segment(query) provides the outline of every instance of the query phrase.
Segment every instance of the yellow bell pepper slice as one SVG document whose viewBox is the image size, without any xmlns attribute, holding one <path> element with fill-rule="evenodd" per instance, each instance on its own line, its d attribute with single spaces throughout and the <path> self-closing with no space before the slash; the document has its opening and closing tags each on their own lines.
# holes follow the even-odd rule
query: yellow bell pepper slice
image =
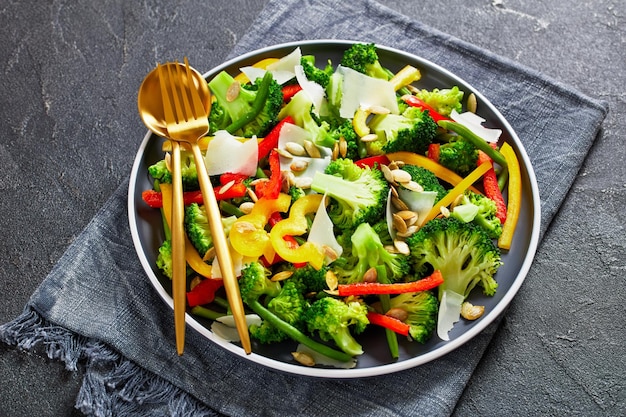
<svg viewBox="0 0 626 417">
<path fill-rule="evenodd" d="M 435 174 L 435 176 L 453 186 L 455 186 L 460 183 L 464 179 L 460 175 L 425 156 L 410 152 L 397 152 L 395 153 L 390 153 L 385 156 L 391 161 L 400 161 L 410 165 L 416 165 L 427 169 Z M 474 192 L 482 194 L 479 190 L 472 186 L 470 189 Z"/>
<path fill-rule="evenodd" d="M 270 65 L 276 62 L 280 59 L 276 58 L 267 58 L 262 60 L 261 60 L 252 65 L 252 67 L 263 69 L 265 69 Z M 243 73 L 239 73 L 238 75 L 234 77 L 235 81 L 239 82 L 241 84 L 245 84 L 250 82 L 249 78 Z"/>
<path fill-rule="evenodd" d="M 486 162 L 480 165 L 464 178 L 440 200 L 436 203 L 424 219 L 419 219 L 420 224 L 422 225 L 436 217 L 441 211 L 441 207 L 447 207 L 460 195 L 464 193 L 471 185 L 482 177 L 492 166 L 491 162 Z"/>
<path fill-rule="evenodd" d="M 519 217 L 521 208 L 522 192 L 521 170 L 519 162 L 513 149 L 508 143 L 504 143 L 501 148 L 500 151 L 506 160 L 509 173 L 509 180 L 507 192 L 507 214 L 506 219 L 502 227 L 502 233 L 498 240 L 498 246 L 502 249 L 509 250 L 512 242 L 513 237 Z"/>
<path fill-rule="evenodd" d="M 311 242 L 307 242 L 294 249 L 284 238 L 286 236 L 299 236 L 307 233 L 308 223 L 306 217 L 307 214 L 316 212 L 323 199 L 323 195 L 315 194 L 310 194 L 302 197 L 295 201 L 290 210 L 288 218 L 280 221 L 274 225 L 270 232 L 270 238 L 274 249 L 281 258 L 292 263 L 304 263 L 308 262 L 312 267 L 318 270 L 322 268 L 325 260 L 325 254 L 318 246 Z"/>
<path fill-rule="evenodd" d="M 185 257 L 186 261 L 193 270 L 200 275 L 208 278 L 212 277 L 211 266 L 204 262 L 202 258 L 185 234 Z M 172 215 L 171 211 L 172 199 L 172 188 L 171 184 L 162 183 L 160 186 L 163 202 L 162 210 L 168 226 L 171 227 L 171 223 Z"/>
<path fill-rule="evenodd" d="M 232 224 L 229 236 L 230 242 L 234 249 L 243 256 L 257 258 L 263 255 L 270 261 L 274 259 L 274 251 L 269 234 L 265 229 L 271 215 L 276 212 L 287 212 L 291 203 L 291 196 L 282 193 L 275 199 L 269 199 L 261 198 L 255 203 L 251 212 L 240 217 Z"/>
</svg>

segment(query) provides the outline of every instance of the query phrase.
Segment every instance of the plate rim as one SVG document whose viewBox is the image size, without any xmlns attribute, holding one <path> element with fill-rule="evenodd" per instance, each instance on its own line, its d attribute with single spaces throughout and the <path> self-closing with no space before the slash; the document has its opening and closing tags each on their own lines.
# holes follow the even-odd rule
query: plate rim
<svg viewBox="0 0 626 417">
<path fill-rule="evenodd" d="M 457 75 L 435 63 L 418 55 L 376 43 L 377 48 L 397 55 L 404 56 L 428 66 L 447 77 L 455 79 L 470 87 L 481 103 L 489 108 L 510 136 L 513 146 L 529 178 L 533 212 L 531 232 L 526 255 L 514 280 L 502 299 L 474 326 L 459 336 L 432 351 L 401 361 L 372 367 L 347 369 L 306 367 L 277 360 L 256 353 L 246 354 L 242 348 L 217 336 L 187 312 L 185 316 L 187 324 L 212 342 L 238 356 L 272 369 L 302 376 L 341 379 L 348 379 L 378 376 L 397 372 L 423 365 L 454 351 L 474 338 L 499 317 L 510 304 L 519 291 L 532 265 L 539 243 L 541 209 L 537 179 L 529 157 L 519 137 L 508 121 L 492 103 L 469 83 Z M 138 220 L 135 202 L 136 190 L 135 185 L 145 150 L 153 135 L 152 131 L 147 131 L 136 153 L 130 175 L 128 194 L 128 214 L 130 230 L 134 247 L 144 271 L 161 298 L 173 309 L 173 301 L 154 273 L 153 267 L 142 249 L 142 244 L 136 225 Z M 202 74 L 205 79 L 234 64 L 276 50 L 308 46 L 340 46 L 345 47 L 355 43 L 364 43 L 363 41 L 336 39 L 319 39 L 315 40 L 292 41 L 263 47 L 232 58 L 216 66 Z"/>
</svg>

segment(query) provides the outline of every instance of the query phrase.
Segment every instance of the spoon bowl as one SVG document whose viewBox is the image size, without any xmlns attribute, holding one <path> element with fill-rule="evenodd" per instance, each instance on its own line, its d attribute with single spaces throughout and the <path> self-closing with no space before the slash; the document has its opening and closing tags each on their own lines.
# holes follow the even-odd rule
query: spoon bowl
<svg viewBox="0 0 626 417">
<path fill-rule="evenodd" d="M 144 79 L 140 87 L 138 95 L 138 108 L 140 116 L 145 125 L 154 133 L 162 137 L 169 137 L 164 113 L 161 88 L 158 68 L 154 68 Z M 205 80 L 199 72 L 192 68 L 190 68 L 191 77 L 207 114 L 209 113 L 211 106 L 211 96 Z M 184 69 L 184 64 L 170 62 L 161 65 L 165 70 L 166 75 L 170 73 L 170 69 L 175 73 L 177 65 Z M 186 79 L 187 75 L 186 71 L 182 71 L 182 76 Z"/>
</svg>

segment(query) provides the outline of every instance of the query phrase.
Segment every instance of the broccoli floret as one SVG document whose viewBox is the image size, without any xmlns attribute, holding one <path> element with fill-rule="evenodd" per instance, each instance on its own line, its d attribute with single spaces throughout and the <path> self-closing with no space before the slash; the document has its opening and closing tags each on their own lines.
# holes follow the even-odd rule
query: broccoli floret
<svg viewBox="0 0 626 417">
<path fill-rule="evenodd" d="M 288 190 L 288 194 L 289 194 L 292 200 L 292 203 L 296 201 L 298 199 L 306 195 L 305 191 L 301 188 L 297 186 L 293 185 L 291 185 Z"/>
<path fill-rule="evenodd" d="M 437 192 L 437 196 L 436 201 L 438 201 L 447 195 L 447 190 L 442 185 L 434 173 L 427 169 L 419 166 L 407 164 L 402 167 L 402 169 L 411 175 L 411 179 L 420 185 L 426 191 L 430 191 Z"/>
<path fill-rule="evenodd" d="M 384 219 L 372 225 L 373 230 L 376 232 L 380 239 L 382 244 L 385 246 L 389 245 L 393 245 L 393 240 L 390 234 L 388 226 L 386 219 Z"/>
<path fill-rule="evenodd" d="M 296 279 L 290 278 L 283 281 L 280 293 L 269 301 L 268 305 L 268 309 L 274 313 L 283 320 L 297 328 L 302 328 L 302 323 L 303 315 L 308 306 L 308 304 L 303 295 L 304 288 L 301 282 Z"/>
<path fill-rule="evenodd" d="M 328 267 L 324 265 L 318 271 L 309 264 L 298 268 L 294 268 L 293 275 L 288 279 L 292 280 L 299 281 L 303 288 L 303 293 L 310 293 L 308 292 L 317 293 L 323 291 L 328 288 L 326 281 L 326 274 L 328 270 Z"/>
<path fill-rule="evenodd" d="M 476 214 L 471 221 L 485 230 L 490 238 L 495 239 L 499 238 L 502 233 L 502 224 L 500 220 L 496 215 L 497 208 L 495 202 L 491 199 L 483 195 L 467 190 L 464 194 L 459 203 L 453 211 L 453 215 L 458 206 L 471 205 L 476 206 Z"/>
<path fill-rule="evenodd" d="M 191 152 L 187 151 L 181 151 L 181 175 L 184 191 L 191 191 L 199 189 L 199 185 L 195 161 Z M 148 172 L 151 177 L 159 182 L 171 184 L 172 180 L 171 172 L 169 169 L 165 159 L 163 159 L 148 167 Z"/>
<path fill-rule="evenodd" d="M 159 248 L 157 258 L 155 264 L 164 275 L 170 279 L 172 279 L 173 274 L 172 267 L 172 247 L 170 239 L 166 239 Z M 193 271 L 187 264 L 186 269 L 186 276 L 190 276 L 193 272 Z"/>
<path fill-rule="evenodd" d="M 189 239 L 202 258 L 206 253 L 213 245 L 213 240 L 206 212 L 205 207 L 196 203 L 193 203 L 185 207 L 185 211 L 184 222 L 185 230 Z M 237 220 L 236 216 L 230 216 L 228 217 L 222 217 L 222 224 L 227 236 L 232 225 Z"/>
<path fill-rule="evenodd" d="M 279 282 L 271 281 L 268 277 L 270 273 L 260 262 L 256 261 L 248 264 L 243 267 L 239 281 L 239 286 L 241 295 L 244 302 L 249 303 L 253 301 L 257 301 L 264 296 L 269 300 L 279 294 L 281 290 L 281 286 Z"/>
<path fill-rule="evenodd" d="M 162 244 L 159 248 L 156 262 L 156 266 L 162 271 L 165 276 L 171 279 L 173 275 L 172 268 L 172 251 L 171 240 L 167 239 Z"/>
<path fill-rule="evenodd" d="M 500 252 L 483 229 L 471 223 L 464 223 L 454 218 L 437 218 L 428 222 L 420 229 L 406 240 L 409 246 L 414 269 L 423 276 L 433 270 L 440 270 L 445 282 L 438 287 L 440 300 L 445 290 L 450 290 L 466 298 L 476 285 L 481 285 L 484 294 L 489 296 L 494 295 L 498 285 L 493 276 L 502 264 Z"/>
<path fill-rule="evenodd" d="M 390 281 L 397 282 L 406 276 L 410 271 L 410 259 L 405 255 L 398 253 L 392 253 L 386 250 L 379 236 L 376 232 L 373 227 L 366 223 L 361 223 L 351 235 L 351 240 L 352 246 L 350 251 L 336 260 L 332 267 L 340 283 L 346 284 L 351 283 L 361 282 L 363 277 L 367 270 L 378 265 L 386 265 L 387 275 Z"/>
<path fill-rule="evenodd" d="M 358 301 L 351 301 L 347 302 L 331 297 L 325 297 L 315 301 L 305 313 L 304 318 L 310 332 L 318 332 L 321 339 L 325 341 L 333 340 L 341 350 L 350 355 L 361 355 L 363 352 L 362 346 L 356 341 L 351 333 L 358 334 L 362 332 L 369 323 L 367 316 L 367 307 Z"/>
<path fill-rule="evenodd" d="M 277 122 L 277 117 L 283 102 L 283 97 L 280 85 L 270 75 L 257 79 L 254 83 L 241 85 L 238 95 L 232 100 L 228 92 L 232 85 L 236 82 L 234 78 L 223 70 L 215 76 L 208 84 L 215 98 L 209 118 L 211 135 L 218 130 L 228 130 L 231 134 L 246 137 L 256 136 L 261 137 Z M 260 110 L 249 120 L 241 126 L 231 125 L 235 123 L 239 123 L 256 108 L 258 109 L 260 105 Z M 255 102 L 258 95 L 267 90 L 262 106 Z"/>
<path fill-rule="evenodd" d="M 453 140 L 440 146 L 439 155 L 439 163 L 462 176 L 466 176 L 477 167 L 478 152 L 475 146 L 468 141 L 459 136 Z"/>
<path fill-rule="evenodd" d="M 431 336 L 437 324 L 438 304 L 437 298 L 430 291 L 421 291 L 423 292 L 406 293 L 400 294 L 390 299 L 390 308 L 404 310 L 407 314 L 407 318 L 403 321 L 410 325 L 409 333 L 412 339 L 420 343 L 425 343 Z"/>
<path fill-rule="evenodd" d="M 296 125 L 304 129 L 307 133 L 308 139 L 317 145 L 329 148 L 332 148 L 337 141 L 331 133 L 331 128 L 328 122 L 317 119 L 313 114 L 313 102 L 305 91 L 300 91 L 294 95 L 290 101 L 280 111 L 277 118 L 280 120 L 290 115 Z"/>
<path fill-rule="evenodd" d="M 368 124 L 372 132 L 379 136 L 376 140 L 365 143 L 368 154 L 375 155 L 403 151 L 407 151 L 421 154 L 425 153 L 435 137 L 437 132 L 437 126 L 433 119 L 425 112 L 416 107 L 407 107 L 402 114 L 378 114 L 373 116 Z"/>
<path fill-rule="evenodd" d="M 367 75 L 371 77 L 389 80 L 392 76 L 391 72 L 387 69 L 383 67 L 379 61 L 376 44 L 371 43 L 369 44 L 354 44 L 344 52 L 341 61 L 341 65 Z"/>
<path fill-rule="evenodd" d="M 430 91 L 424 89 L 415 93 L 416 96 L 430 106 L 441 115 L 448 116 L 452 113 L 452 109 L 460 113 L 462 110 L 462 101 L 464 93 L 456 85 L 449 89 L 434 89 Z"/>
<path fill-rule="evenodd" d="M 304 330 L 304 326 L 303 315 L 308 307 L 308 302 L 304 299 L 302 284 L 297 280 L 290 278 L 282 282 L 282 288 L 276 297 L 272 298 L 267 305 L 267 309 L 285 322 L 298 329 Z M 266 320 L 259 325 L 251 325 L 249 329 L 252 336 L 256 339 L 265 344 L 279 342 L 287 339 L 288 337 L 285 333 Z"/>
<path fill-rule="evenodd" d="M 334 71 L 330 59 L 324 69 L 316 68 L 315 61 L 315 56 L 311 55 L 305 55 L 301 57 L 301 64 L 305 73 L 307 80 L 315 82 L 324 88 L 329 84 L 330 78 Z"/>
<path fill-rule="evenodd" d="M 344 230 L 354 228 L 364 222 L 377 222 L 382 216 L 384 212 L 385 202 L 388 192 L 389 186 L 380 170 L 357 166 L 352 160 L 340 158 L 330 163 L 324 173 L 318 171 L 314 176 L 311 188 L 321 194 L 326 194 L 332 198 L 329 208 L 329 215 L 334 224 L 340 229 Z"/>
</svg>

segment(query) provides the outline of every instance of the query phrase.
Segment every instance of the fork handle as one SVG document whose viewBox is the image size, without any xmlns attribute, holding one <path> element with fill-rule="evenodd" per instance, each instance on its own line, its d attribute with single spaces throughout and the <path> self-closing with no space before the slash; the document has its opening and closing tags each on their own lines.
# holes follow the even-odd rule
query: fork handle
<svg viewBox="0 0 626 417">
<path fill-rule="evenodd" d="M 220 268 L 230 308 L 234 317 L 237 330 L 241 340 L 242 347 L 247 354 L 251 354 L 251 345 L 246 321 L 244 308 L 239 289 L 237 278 L 234 272 L 233 262 L 230 253 L 228 244 L 221 220 L 221 215 L 217 201 L 207 172 L 205 163 L 200 148 L 196 142 L 190 143 L 195 160 L 199 183 L 203 198 L 216 253 Z"/>
<path fill-rule="evenodd" d="M 181 169 L 181 159 L 180 146 L 179 142 L 172 140 L 172 229 L 171 233 L 172 245 L 172 289 L 174 308 L 174 315 L 176 342 L 177 351 L 179 355 L 183 354 L 185 339 L 185 316 L 186 304 L 185 300 L 186 286 L 186 274 L 184 218 L 184 212 L 183 193 Z"/>
</svg>

